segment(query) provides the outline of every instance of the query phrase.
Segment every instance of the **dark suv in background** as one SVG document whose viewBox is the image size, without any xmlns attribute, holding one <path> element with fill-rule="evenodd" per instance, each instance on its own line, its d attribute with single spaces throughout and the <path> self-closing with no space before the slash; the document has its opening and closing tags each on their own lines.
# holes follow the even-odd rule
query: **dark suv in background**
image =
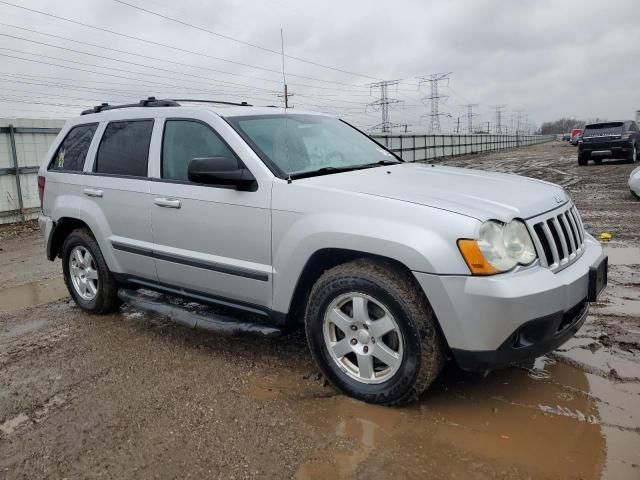
<svg viewBox="0 0 640 480">
<path fill-rule="evenodd" d="M 638 144 L 640 143 L 638 127 L 634 121 L 616 121 L 586 125 L 583 133 L 582 140 L 579 144 L 578 151 L 578 161 L 579 165 L 586 165 L 591 157 L 595 163 L 600 164 L 603 158 L 625 158 L 632 162 L 638 161 Z M 597 153 L 597 156 L 592 157 L 592 153 Z"/>
</svg>

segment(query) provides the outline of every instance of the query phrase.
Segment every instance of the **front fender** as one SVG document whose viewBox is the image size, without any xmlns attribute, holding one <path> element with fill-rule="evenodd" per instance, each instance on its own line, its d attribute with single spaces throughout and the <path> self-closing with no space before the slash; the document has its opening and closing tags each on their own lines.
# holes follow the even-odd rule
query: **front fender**
<svg viewBox="0 0 640 480">
<path fill-rule="evenodd" d="M 457 239 L 467 236 L 477 228 L 478 221 L 464 216 L 416 205 L 406 204 L 406 209 L 392 218 L 376 218 L 366 213 L 328 213 L 306 214 L 278 211 L 273 212 L 274 247 L 273 308 L 277 311 L 287 312 L 299 278 L 308 260 L 318 251 L 331 248 L 349 250 L 393 259 L 413 271 L 432 273 L 467 275 L 469 271 L 457 247 Z"/>
</svg>

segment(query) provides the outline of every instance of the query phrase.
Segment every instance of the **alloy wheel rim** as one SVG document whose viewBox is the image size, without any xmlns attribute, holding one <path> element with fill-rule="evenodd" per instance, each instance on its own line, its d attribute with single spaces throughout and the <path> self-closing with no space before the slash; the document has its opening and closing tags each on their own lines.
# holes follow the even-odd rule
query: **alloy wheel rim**
<svg viewBox="0 0 640 480">
<path fill-rule="evenodd" d="M 77 246 L 72 249 L 69 258 L 69 271 L 73 287 L 77 294 L 83 299 L 89 301 L 93 300 L 97 294 L 99 286 L 99 279 L 95 261 L 88 249 L 82 246 Z"/>
<path fill-rule="evenodd" d="M 323 334 L 326 347 L 332 360 L 348 376 L 362 383 L 373 384 L 385 382 L 395 375 L 403 361 L 404 347 L 401 331 L 395 319 L 386 306 L 369 295 L 353 292 L 338 296 L 327 309 L 323 321 Z"/>
</svg>

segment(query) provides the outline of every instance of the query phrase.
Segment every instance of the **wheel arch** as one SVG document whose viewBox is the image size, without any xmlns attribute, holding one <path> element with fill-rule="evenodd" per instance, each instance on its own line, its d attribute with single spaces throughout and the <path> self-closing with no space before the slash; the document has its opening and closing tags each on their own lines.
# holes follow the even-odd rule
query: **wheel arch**
<svg viewBox="0 0 640 480">
<path fill-rule="evenodd" d="M 291 298 L 287 315 L 287 323 L 292 324 L 299 324 L 303 322 L 304 312 L 312 287 L 324 272 L 334 267 L 359 259 L 369 259 L 373 261 L 385 262 L 409 274 L 417 288 L 421 288 L 411 272 L 411 271 L 406 265 L 396 259 L 367 252 L 341 248 L 323 248 L 313 253 L 306 262 L 297 281 Z"/>
<path fill-rule="evenodd" d="M 61 255 L 63 245 L 65 240 L 72 231 L 83 227 L 93 234 L 89 226 L 83 221 L 79 219 L 71 217 L 62 217 L 54 222 L 54 226 L 47 243 L 47 258 L 51 261 L 53 261 Z"/>
</svg>

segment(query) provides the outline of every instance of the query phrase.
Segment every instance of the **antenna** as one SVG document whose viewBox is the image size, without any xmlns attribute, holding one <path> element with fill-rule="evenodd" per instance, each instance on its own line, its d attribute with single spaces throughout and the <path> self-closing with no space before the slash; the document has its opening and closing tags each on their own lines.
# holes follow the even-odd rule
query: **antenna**
<svg viewBox="0 0 640 480">
<path fill-rule="evenodd" d="M 284 91 L 283 95 L 277 95 L 280 97 L 284 98 L 285 109 L 291 108 L 289 106 L 289 97 L 294 95 L 288 93 L 288 86 L 286 81 L 285 70 L 285 60 L 284 47 L 283 30 L 281 27 L 280 31 L 281 37 L 281 47 L 282 69 L 283 81 Z"/>
</svg>

